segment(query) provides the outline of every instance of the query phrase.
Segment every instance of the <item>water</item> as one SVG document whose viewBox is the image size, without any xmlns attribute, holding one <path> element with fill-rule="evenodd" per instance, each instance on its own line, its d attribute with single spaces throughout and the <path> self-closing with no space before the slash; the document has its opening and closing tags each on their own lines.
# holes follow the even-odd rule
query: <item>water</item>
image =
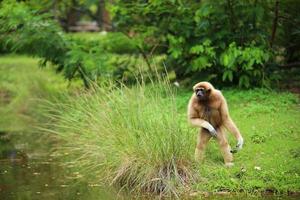
<svg viewBox="0 0 300 200">
<path fill-rule="evenodd" d="M 1 134 L 0 135 L 0 200 L 19 199 L 25 200 L 38 199 L 48 200 L 59 199 L 111 199 L 122 198 L 109 188 L 103 189 L 99 184 L 93 183 L 79 183 L 69 178 L 74 176 L 74 174 L 70 174 L 65 168 L 61 167 L 61 163 L 54 160 L 46 149 L 42 152 L 41 147 L 34 151 L 29 150 L 28 143 L 22 143 L 13 139 L 13 134 Z M 27 149 L 30 152 L 26 152 Z"/>
</svg>

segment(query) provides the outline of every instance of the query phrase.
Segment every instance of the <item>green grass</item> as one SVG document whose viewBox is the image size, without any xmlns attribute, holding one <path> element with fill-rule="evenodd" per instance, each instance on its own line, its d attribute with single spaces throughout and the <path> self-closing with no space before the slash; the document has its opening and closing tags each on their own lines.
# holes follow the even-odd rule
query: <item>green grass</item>
<svg viewBox="0 0 300 200">
<path fill-rule="evenodd" d="M 97 88 L 94 92 L 85 94 L 75 99 L 71 98 L 64 103 L 58 103 L 48 116 L 53 121 L 57 121 L 51 129 L 46 130 L 51 134 L 64 140 L 63 149 L 58 145 L 58 151 L 68 155 L 72 165 L 82 174 L 99 180 L 103 183 L 112 184 L 136 194 L 149 193 L 164 195 L 178 195 L 180 191 L 185 190 L 185 186 L 192 183 L 195 172 L 192 163 L 191 153 L 193 149 L 192 145 L 194 136 L 182 122 L 176 107 L 174 96 L 169 96 L 171 92 L 167 85 L 161 83 L 146 86 L 142 84 L 129 88 L 124 86 L 118 87 L 109 85 Z M 76 138 L 74 141 L 69 138 Z"/>
<path fill-rule="evenodd" d="M 0 130 L 9 132 L 20 131 L 24 131 L 24 129 L 30 129 L 37 123 L 36 116 L 40 104 L 39 99 L 49 99 L 66 91 L 66 87 L 67 83 L 59 76 L 55 75 L 55 73 L 49 69 L 42 69 L 38 68 L 38 60 L 24 56 L 10 55 L 0 56 L 0 114 L 1 118 L 0 123 Z"/>
<path fill-rule="evenodd" d="M 10 101 L 1 100 L 2 105 L 0 111 L 2 115 L 0 122 L 1 127 L 11 128 L 19 124 L 25 126 L 21 107 L 25 107 L 31 114 L 30 120 L 39 121 L 32 113 L 41 111 L 37 104 L 31 103 L 31 99 L 49 99 L 43 114 L 49 123 L 40 125 L 49 135 L 58 139 L 56 155 L 60 155 L 68 168 L 82 175 L 80 179 L 114 185 L 118 188 L 138 194 L 152 193 L 163 195 L 175 195 L 187 194 L 191 191 L 202 191 L 215 192 L 220 191 L 243 192 L 257 195 L 266 190 L 286 195 L 289 191 L 300 191 L 300 120 L 300 110 L 298 97 L 289 93 L 277 92 L 259 89 L 245 91 L 234 89 L 223 90 L 223 94 L 227 98 L 231 115 L 238 126 L 245 140 L 245 145 L 243 150 L 234 155 L 235 161 L 235 166 L 231 168 L 225 168 L 216 141 L 211 140 L 207 148 L 205 163 L 201 165 L 194 162 L 193 157 L 198 130 L 188 126 L 186 116 L 186 106 L 192 91 L 185 90 L 174 92 L 168 84 L 137 85 L 131 88 L 108 85 L 98 87 L 95 91 L 67 94 L 53 102 L 49 96 L 55 94 L 66 93 L 65 86 L 59 76 L 55 75 L 50 71 L 42 71 L 37 68 L 36 60 L 23 57 L 16 57 L 8 56 L 0 58 L 0 85 L 1 91 L 9 91 Z M 230 145 L 236 145 L 233 137 L 229 133 Z"/>
</svg>

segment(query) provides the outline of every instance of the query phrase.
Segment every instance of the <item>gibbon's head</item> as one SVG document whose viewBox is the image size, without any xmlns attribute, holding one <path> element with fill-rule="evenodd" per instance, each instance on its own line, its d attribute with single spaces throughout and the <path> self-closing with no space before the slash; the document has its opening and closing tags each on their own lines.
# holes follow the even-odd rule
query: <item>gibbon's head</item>
<svg viewBox="0 0 300 200">
<path fill-rule="evenodd" d="M 208 100 L 209 97 L 211 93 L 214 88 L 209 82 L 201 82 L 197 83 L 197 84 L 193 86 L 193 91 L 194 91 L 197 98 L 202 101 L 207 100 Z"/>
</svg>

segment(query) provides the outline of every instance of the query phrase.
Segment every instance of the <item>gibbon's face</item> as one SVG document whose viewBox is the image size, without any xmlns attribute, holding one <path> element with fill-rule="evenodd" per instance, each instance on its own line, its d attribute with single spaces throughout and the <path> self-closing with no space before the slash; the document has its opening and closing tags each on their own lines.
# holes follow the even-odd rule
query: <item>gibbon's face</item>
<svg viewBox="0 0 300 200">
<path fill-rule="evenodd" d="M 198 99 L 201 100 L 205 100 L 207 97 L 207 92 L 205 88 L 203 87 L 199 87 L 195 89 L 195 93 Z"/>
<path fill-rule="evenodd" d="M 204 101 L 208 100 L 211 92 L 213 88 L 213 86 L 208 82 L 200 82 L 195 85 L 194 85 L 193 89 L 198 100 L 203 101 Z"/>
</svg>

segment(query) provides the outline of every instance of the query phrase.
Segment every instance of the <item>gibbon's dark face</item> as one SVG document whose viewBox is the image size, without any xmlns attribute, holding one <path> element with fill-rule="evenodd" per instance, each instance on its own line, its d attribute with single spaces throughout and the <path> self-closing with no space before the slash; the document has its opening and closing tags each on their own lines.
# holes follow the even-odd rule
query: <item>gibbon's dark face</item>
<svg viewBox="0 0 300 200">
<path fill-rule="evenodd" d="M 195 95 L 199 101 L 205 101 L 209 100 L 210 95 L 212 90 L 214 89 L 212 85 L 208 82 L 201 82 L 197 83 L 197 84 L 193 86 L 193 90 L 195 93 Z"/>
<path fill-rule="evenodd" d="M 205 88 L 201 87 L 195 89 L 195 93 L 198 99 L 201 100 L 206 100 L 208 95 L 208 93 Z"/>
</svg>

